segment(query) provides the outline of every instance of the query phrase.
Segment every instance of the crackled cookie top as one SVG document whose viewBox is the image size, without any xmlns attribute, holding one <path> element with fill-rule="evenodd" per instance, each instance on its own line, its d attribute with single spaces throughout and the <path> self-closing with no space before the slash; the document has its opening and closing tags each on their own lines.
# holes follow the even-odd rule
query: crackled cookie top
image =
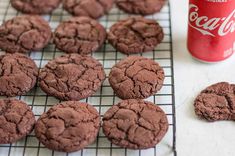
<svg viewBox="0 0 235 156">
<path fill-rule="evenodd" d="M 100 124 L 100 119 L 99 114 L 95 108 L 88 104 L 76 101 L 67 101 L 56 105 L 51 108 L 45 113 L 41 115 L 36 124 L 35 128 L 35 132 L 36 136 L 42 144 L 43 144 L 48 148 L 54 150 L 66 152 L 71 152 L 83 149 L 85 147 L 90 144 L 95 140 L 99 130 Z"/>
<path fill-rule="evenodd" d="M 28 105 L 22 101 L 15 99 L 0 99 L 0 144 L 6 144 L 13 143 L 21 139 L 31 132 L 35 123 L 35 118 L 33 113 Z"/>
<path fill-rule="evenodd" d="M 154 94 L 161 89 L 164 79 L 164 72 L 162 68 L 158 65 L 158 63 L 150 59 L 139 56 L 130 56 L 122 60 L 112 67 L 109 77 L 109 81 L 111 86 L 119 98 L 124 99 L 143 99 L 148 97 Z"/>
<path fill-rule="evenodd" d="M 155 13 L 160 11 L 166 2 L 166 0 L 116 0 L 116 4 L 118 7 L 126 12 L 136 14 L 147 15 Z"/>
<path fill-rule="evenodd" d="M 76 16 L 86 16 L 90 17 L 94 19 L 96 19 L 104 15 L 105 14 L 107 14 L 112 7 L 113 3 L 113 0 L 64 0 L 63 2 L 63 6 L 65 10 L 66 10 L 70 13 Z"/>
<path fill-rule="evenodd" d="M 42 89 L 48 94 L 56 97 L 62 100 L 79 100 L 87 97 L 91 95 L 97 91 L 100 87 L 105 78 L 104 70 L 102 66 L 98 61 L 93 58 L 89 56 L 84 56 L 77 54 L 67 54 L 60 57 L 58 57 L 51 61 L 40 71 L 39 78 L 39 84 Z"/>
<path fill-rule="evenodd" d="M 195 113 L 200 117 L 205 119 L 209 121 L 224 120 L 235 120 L 235 86 L 234 84 L 230 84 L 226 82 L 221 82 L 212 85 L 203 90 L 197 97 L 195 100 L 194 104 L 195 108 Z"/>
<path fill-rule="evenodd" d="M 158 143 L 159 143 L 164 136 L 168 129 L 168 123 L 166 115 L 161 108 L 154 104 L 146 101 L 133 99 L 124 100 L 117 104 L 113 106 L 104 114 L 103 121 L 103 131 L 106 136 L 113 143 L 117 145 L 125 148 L 136 149 L 144 149 L 154 147 Z"/>
<path fill-rule="evenodd" d="M 34 61 L 30 58 L 22 54 L 16 53 L 12 54 L 10 54 L 0 55 L 0 95 L 9 96 L 17 96 L 25 94 L 27 92 L 35 86 L 38 74 L 38 69 Z"/>
<path fill-rule="evenodd" d="M 39 50 L 45 47 L 48 43 L 51 37 L 51 30 L 48 23 L 42 18 L 40 16 L 32 15 L 21 15 L 23 16 L 18 16 L 11 19 L 3 23 L 0 27 L 0 49 L 7 52 L 13 53 L 17 52 L 24 53 L 31 51 L 34 51 Z"/>
<path fill-rule="evenodd" d="M 74 17 L 70 19 L 61 23 L 56 29 L 54 33 L 54 44 L 55 42 L 57 48 L 67 53 L 89 54 L 95 51 L 100 47 L 102 46 L 105 40 L 106 36 L 106 32 L 103 26 L 96 21 L 87 17 Z"/>
<path fill-rule="evenodd" d="M 126 54 L 138 53 L 152 51 L 158 44 L 162 42 L 164 35 L 162 27 L 154 20 L 148 19 L 143 18 L 145 17 L 129 17 L 128 19 L 122 20 L 119 21 L 112 26 L 111 27 L 109 32 L 107 38 L 111 45 L 117 49 L 119 51 Z"/>
<path fill-rule="evenodd" d="M 50 13 L 60 5 L 61 0 L 11 0 L 11 4 L 15 9 L 24 13 L 33 14 L 46 14 Z"/>
</svg>

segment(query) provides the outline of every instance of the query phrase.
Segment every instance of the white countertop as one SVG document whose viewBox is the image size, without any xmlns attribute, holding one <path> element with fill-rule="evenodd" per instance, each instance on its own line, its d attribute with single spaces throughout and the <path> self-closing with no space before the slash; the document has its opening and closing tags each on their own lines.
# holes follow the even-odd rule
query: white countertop
<svg viewBox="0 0 235 156">
<path fill-rule="evenodd" d="M 193 101 L 199 92 L 207 86 L 214 83 L 222 81 L 226 81 L 231 83 L 235 83 L 235 55 L 226 61 L 214 64 L 207 64 L 196 61 L 191 57 L 187 50 L 186 45 L 187 23 L 187 18 L 188 0 L 171 0 L 173 31 L 173 41 L 174 63 L 176 103 L 177 139 L 177 150 L 179 156 L 235 156 L 235 122 L 231 121 L 223 121 L 211 123 L 198 119 L 194 112 Z"/>
</svg>

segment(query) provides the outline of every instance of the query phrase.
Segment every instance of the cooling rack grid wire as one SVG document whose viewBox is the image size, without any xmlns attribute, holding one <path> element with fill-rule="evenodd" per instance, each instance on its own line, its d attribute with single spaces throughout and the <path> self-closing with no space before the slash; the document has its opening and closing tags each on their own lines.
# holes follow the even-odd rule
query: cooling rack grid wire
<svg viewBox="0 0 235 156">
<path fill-rule="evenodd" d="M 152 59 L 158 62 L 164 69 L 166 76 L 163 87 L 157 94 L 147 99 L 157 104 L 166 112 L 169 123 L 169 129 L 166 135 L 160 143 L 156 147 L 145 150 L 130 150 L 121 148 L 110 143 L 104 135 L 101 129 L 96 141 L 91 145 L 80 151 L 72 153 L 63 153 L 49 150 L 40 144 L 33 133 L 21 140 L 13 144 L 0 145 L 0 156 L 176 156 L 175 139 L 176 129 L 175 116 L 174 93 L 174 80 L 173 65 L 172 42 L 171 29 L 170 4 L 167 4 L 162 10 L 161 12 L 150 16 L 145 16 L 148 18 L 157 20 L 163 28 L 165 36 L 163 41 L 154 51 L 145 53 L 139 55 Z M 31 107 L 37 118 L 52 106 L 60 101 L 52 97 L 45 94 L 38 86 L 25 95 L 18 97 L 18 98 L 28 103 Z M 106 79 L 99 91 L 95 95 L 83 100 L 93 105 L 98 110 L 102 117 L 105 111 L 113 105 L 121 100 L 115 96 L 112 89 L 109 84 L 107 79 Z M 124 55 L 114 49 L 111 45 L 106 42 L 102 48 L 98 51 L 93 53 L 92 56 L 99 60 L 103 65 L 105 69 L 106 75 L 108 75 L 111 68 L 118 61 L 126 56 Z M 57 50 L 53 44 L 49 44 L 46 48 L 41 51 L 35 52 L 31 52 L 29 55 L 36 63 L 40 69 L 50 60 L 64 53 Z M 99 20 L 101 24 L 105 26 L 107 29 L 113 24 L 120 19 L 123 19 L 131 15 L 127 14 L 114 7 L 109 14 L 103 17 Z M 4 21 L 21 14 L 9 5 L 9 0 L 0 0 L 0 24 Z M 70 15 L 60 8 L 55 10 L 52 14 L 43 17 L 48 21 L 53 30 L 62 21 L 68 19 Z"/>
</svg>

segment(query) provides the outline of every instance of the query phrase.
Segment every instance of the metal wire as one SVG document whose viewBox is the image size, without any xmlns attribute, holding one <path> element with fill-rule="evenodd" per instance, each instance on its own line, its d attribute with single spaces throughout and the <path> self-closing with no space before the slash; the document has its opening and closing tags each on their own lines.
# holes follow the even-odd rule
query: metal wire
<svg viewBox="0 0 235 156">
<path fill-rule="evenodd" d="M 73 155 L 80 156 L 148 156 L 176 156 L 176 131 L 174 91 L 174 76 L 173 61 L 172 46 L 170 4 L 167 4 L 162 10 L 161 12 L 150 16 L 146 16 L 146 18 L 155 19 L 163 27 L 165 36 L 163 41 L 154 51 L 140 54 L 139 55 L 150 58 L 158 62 L 164 69 L 166 76 L 163 87 L 159 93 L 147 99 L 157 104 L 166 112 L 169 123 L 169 129 L 166 135 L 160 143 L 156 147 L 145 150 L 129 150 L 118 147 L 110 143 L 104 135 L 101 129 L 96 141 L 91 145 L 80 151 L 72 153 L 64 153 L 48 150 L 41 144 L 38 141 L 33 133 L 16 143 L 12 144 L 0 145 L 0 156 L 58 156 L 66 155 L 73 156 Z M 46 94 L 37 86 L 25 95 L 18 97 L 20 99 L 25 101 L 29 105 L 30 105 L 37 119 L 41 114 L 60 101 Z M 121 100 L 115 96 L 111 87 L 106 79 L 100 90 L 95 95 L 83 100 L 93 105 L 99 112 L 102 118 L 105 111 L 113 105 Z M 107 76 L 112 66 L 126 56 L 116 51 L 111 45 L 106 42 L 100 50 L 92 54 L 92 56 L 99 60 L 103 65 Z M 29 53 L 29 56 L 35 61 L 39 68 L 43 67 L 48 61 L 64 53 L 57 50 L 53 44 L 50 44 L 41 51 Z M 127 14 L 114 7 L 109 14 L 103 17 L 99 20 L 101 24 L 105 26 L 108 30 L 110 26 L 120 19 L 123 19 L 131 15 Z M 0 24 L 3 22 L 20 14 L 20 13 L 13 9 L 9 3 L 9 0 L 0 0 Z M 60 8 L 59 8 L 50 15 L 44 17 L 50 24 L 53 30 L 62 21 L 70 17 L 71 16 Z"/>
</svg>

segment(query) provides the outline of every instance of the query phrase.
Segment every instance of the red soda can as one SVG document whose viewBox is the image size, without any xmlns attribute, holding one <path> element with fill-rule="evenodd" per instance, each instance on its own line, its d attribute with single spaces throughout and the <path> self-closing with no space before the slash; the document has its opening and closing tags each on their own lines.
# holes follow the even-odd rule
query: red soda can
<svg viewBox="0 0 235 156">
<path fill-rule="evenodd" d="M 207 62 L 214 62 L 221 61 L 226 59 L 232 55 L 235 49 L 235 0 L 189 0 L 188 34 L 187 41 L 187 46 L 189 51 L 193 57 L 202 61 Z"/>
</svg>

